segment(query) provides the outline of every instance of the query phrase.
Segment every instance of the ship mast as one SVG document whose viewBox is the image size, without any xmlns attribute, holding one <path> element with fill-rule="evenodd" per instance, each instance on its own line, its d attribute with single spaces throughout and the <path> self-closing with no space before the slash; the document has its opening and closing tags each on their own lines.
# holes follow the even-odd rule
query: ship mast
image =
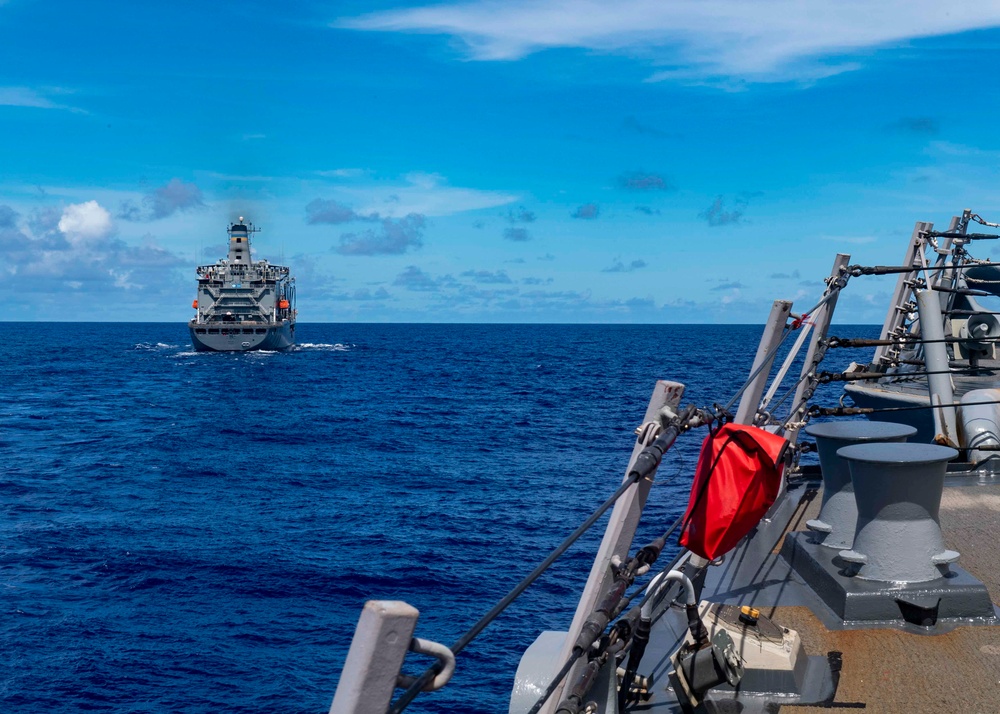
<svg viewBox="0 0 1000 714">
<path fill-rule="evenodd" d="M 259 231 L 250 224 L 245 224 L 243 216 L 239 216 L 239 222 L 231 225 L 228 232 L 230 236 L 228 259 L 230 265 L 236 265 L 251 266 L 252 262 L 250 247 L 250 234 Z"/>
</svg>

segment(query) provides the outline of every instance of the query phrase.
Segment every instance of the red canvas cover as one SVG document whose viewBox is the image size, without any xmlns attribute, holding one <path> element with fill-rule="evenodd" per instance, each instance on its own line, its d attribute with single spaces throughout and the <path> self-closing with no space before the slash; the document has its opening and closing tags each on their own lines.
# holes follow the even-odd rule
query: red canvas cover
<svg viewBox="0 0 1000 714">
<path fill-rule="evenodd" d="M 679 542 L 694 553 L 708 559 L 713 559 L 729 551 L 758 524 L 778 495 L 782 477 L 784 452 L 789 444 L 785 438 L 755 427 L 728 423 L 710 434 L 703 443 Z"/>
</svg>

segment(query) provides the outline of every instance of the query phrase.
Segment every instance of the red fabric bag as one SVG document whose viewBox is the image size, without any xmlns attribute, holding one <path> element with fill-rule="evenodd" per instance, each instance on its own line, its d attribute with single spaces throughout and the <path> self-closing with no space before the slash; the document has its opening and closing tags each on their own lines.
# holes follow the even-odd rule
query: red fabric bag
<svg viewBox="0 0 1000 714">
<path fill-rule="evenodd" d="M 789 444 L 785 438 L 755 427 L 728 423 L 710 434 L 703 443 L 693 483 L 688 507 L 682 522 L 682 532 L 679 543 L 694 553 L 708 559 L 713 559 L 729 551 L 756 526 L 776 499 L 781 483 L 785 452 Z"/>
</svg>

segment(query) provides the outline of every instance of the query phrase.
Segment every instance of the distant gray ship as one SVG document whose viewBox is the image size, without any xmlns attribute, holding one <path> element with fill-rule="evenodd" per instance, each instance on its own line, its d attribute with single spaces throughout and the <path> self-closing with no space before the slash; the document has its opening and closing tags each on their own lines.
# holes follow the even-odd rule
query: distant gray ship
<svg viewBox="0 0 1000 714">
<path fill-rule="evenodd" d="M 295 345 L 295 282 L 288 267 L 270 264 L 267 260 L 254 261 L 251 254 L 250 235 L 258 231 L 241 216 L 238 223 L 229 225 L 229 256 L 213 264 L 198 266 L 198 293 L 192 307 L 197 311 L 189 326 L 193 347 L 199 351 L 286 350 Z"/>
</svg>

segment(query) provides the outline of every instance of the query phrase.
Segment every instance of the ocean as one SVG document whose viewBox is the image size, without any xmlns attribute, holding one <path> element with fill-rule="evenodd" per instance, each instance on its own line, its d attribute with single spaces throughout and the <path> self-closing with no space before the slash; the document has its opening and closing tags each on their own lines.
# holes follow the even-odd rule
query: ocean
<svg viewBox="0 0 1000 714">
<path fill-rule="evenodd" d="M 327 712 L 365 599 L 403 599 L 421 610 L 416 635 L 450 645 L 617 487 L 656 379 L 686 382 L 685 403 L 724 403 L 747 377 L 761 326 L 298 324 L 298 348 L 286 353 L 194 353 L 183 324 L 3 323 L 0 327 L 0 604 L 3 610 L 1 712 Z M 409 708 L 412 712 L 505 712 L 518 659 L 541 630 L 567 627 L 603 529 L 604 520 L 461 654 L 453 680 L 439 692 L 421 695 Z M 682 512 L 703 432 L 684 434 L 659 470 L 636 546 L 656 537 Z M 430 660 L 411 655 L 405 669 L 418 674 Z M 847 328 L 835 334 L 872 336 L 878 328 Z M 834 355 L 836 368 L 868 354 Z"/>
</svg>

